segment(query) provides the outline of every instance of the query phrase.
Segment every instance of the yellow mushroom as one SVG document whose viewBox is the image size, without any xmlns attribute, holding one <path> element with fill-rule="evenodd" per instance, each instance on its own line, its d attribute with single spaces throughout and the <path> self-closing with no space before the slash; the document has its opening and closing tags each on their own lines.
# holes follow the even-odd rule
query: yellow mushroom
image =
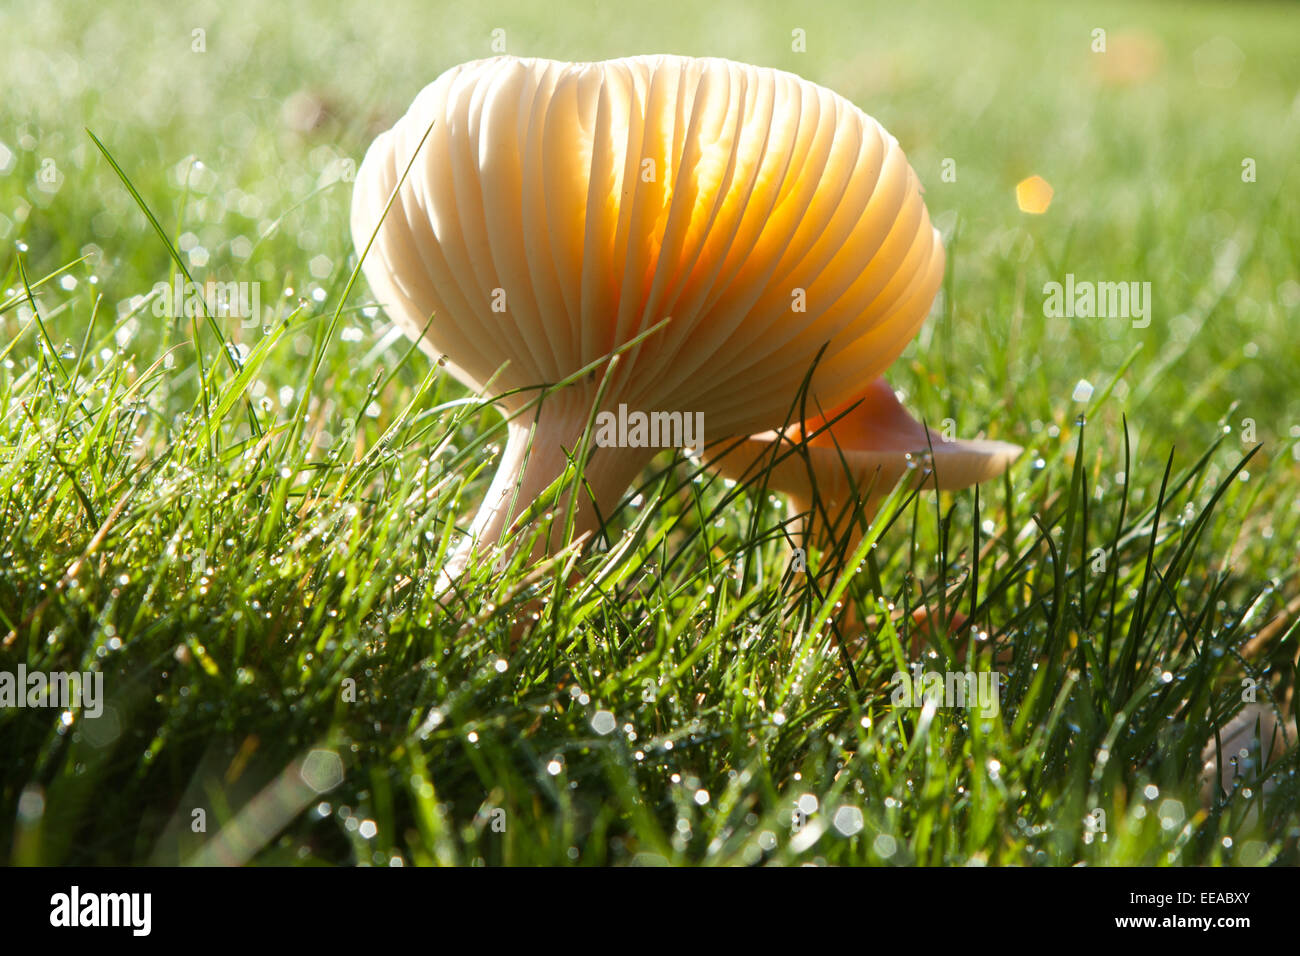
<svg viewBox="0 0 1300 956">
<path fill-rule="evenodd" d="M 1200 776 L 1200 794 L 1202 803 L 1207 809 L 1213 806 L 1219 794 L 1231 794 L 1239 783 L 1249 784 L 1279 761 L 1297 742 L 1297 730 L 1294 720 L 1279 722 L 1277 713 L 1273 707 L 1260 703 L 1249 703 L 1204 744 L 1202 755 L 1202 770 Z M 1263 793 L 1272 794 L 1277 788 L 1277 777 L 1272 777 L 1263 786 Z M 1248 816 L 1252 822 L 1255 816 L 1253 809 Z"/>
<path fill-rule="evenodd" d="M 753 434 L 782 424 L 810 369 L 809 407 L 840 408 L 894 361 L 922 324 L 941 280 L 945 258 L 913 173 L 895 139 L 863 111 L 832 91 L 786 72 L 721 60 L 663 55 L 584 64 L 501 57 L 456 66 L 421 92 L 404 117 L 372 144 L 357 175 L 351 229 L 371 289 L 394 322 L 471 389 L 493 398 L 511 420 L 498 473 L 463 545 L 446 572 L 459 574 L 474 547 L 498 545 L 516 516 L 560 476 L 594 414 L 621 408 L 701 416 L 709 439 Z M 659 448 L 596 446 L 584 468 L 587 485 L 574 514 L 576 535 L 597 527 Z M 599 370 L 560 390 L 543 391 L 593 364 Z"/>
<path fill-rule="evenodd" d="M 787 495 L 796 513 L 823 521 L 832 533 L 840 534 L 860 514 L 869 519 L 877 503 L 908 474 L 914 486 L 952 490 L 965 488 L 1001 474 L 1023 452 L 1021 447 L 1003 441 L 954 439 L 928 428 L 909 414 L 884 378 L 877 378 L 845 406 L 784 429 L 757 434 L 740 443 L 716 442 L 711 467 L 725 476 L 741 482 L 756 481 L 764 474 L 769 488 Z M 848 546 L 851 551 L 861 539 L 861 525 L 853 524 Z"/>
</svg>

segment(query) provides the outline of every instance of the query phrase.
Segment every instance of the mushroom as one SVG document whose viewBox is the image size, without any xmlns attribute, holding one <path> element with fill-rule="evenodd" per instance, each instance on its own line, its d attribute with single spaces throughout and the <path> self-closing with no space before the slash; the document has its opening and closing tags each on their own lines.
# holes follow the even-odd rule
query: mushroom
<svg viewBox="0 0 1300 956">
<path fill-rule="evenodd" d="M 879 502 L 910 472 L 914 486 L 953 490 L 975 485 L 1003 473 L 1024 449 L 1004 441 L 952 439 L 926 427 L 907 412 L 884 377 L 872 380 L 858 396 L 833 412 L 817 415 L 788 428 L 757 434 L 738 444 L 718 442 L 710 467 L 734 481 L 751 481 L 766 473 L 767 486 L 788 496 L 795 511 L 804 516 L 806 530 L 813 517 L 815 495 L 820 504 L 816 514 L 824 517 L 832 534 L 839 534 L 847 522 L 853 522 L 848 544 L 850 554 L 861 538 L 861 525 L 854 520 L 859 512 L 869 520 Z"/>
<path fill-rule="evenodd" d="M 1200 793 L 1202 805 L 1209 810 L 1214 804 L 1219 793 L 1231 794 L 1239 781 L 1248 783 L 1256 779 L 1282 759 L 1298 739 L 1295 720 L 1282 722 L 1273 708 L 1262 703 L 1247 703 L 1230 721 L 1205 743 L 1202 752 L 1202 768 L 1200 776 Z M 1262 785 L 1263 794 L 1271 794 L 1277 789 L 1277 776 L 1272 776 Z M 1253 808 L 1248 818 L 1254 819 Z"/>
<path fill-rule="evenodd" d="M 786 495 L 800 520 L 806 545 L 816 521 L 821 519 L 826 541 L 843 543 L 845 554 L 853 555 L 862 539 L 863 522 L 869 522 L 879 503 L 906 474 L 913 486 L 955 490 L 977 484 L 1004 472 L 1023 451 L 1019 446 L 1002 441 L 953 439 L 927 428 L 907 412 L 884 377 L 871 381 L 857 397 L 836 410 L 811 417 L 787 428 L 759 433 L 739 442 L 717 442 L 708 467 L 737 482 L 765 482 L 767 487 Z M 935 631 L 936 615 L 924 605 L 912 611 L 913 653 L 918 653 L 922 636 Z M 937 622 L 939 627 L 954 632 L 965 626 L 969 618 L 952 606 L 946 619 Z M 838 616 L 846 629 L 856 629 L 859 622 L 855 604 L 849 601 Z M 875 618 L 867 619 L 867 628 L 875 628 Z"/>
<path fill-rule="evenodd" d="M 465 540 L 444 570 L 448 579 L 462 572 L 474 549 L 502 545 L 514 519 L 563 474 L 570 458 L 586 447 L 585 484 L 555 501 L 552 540 L 535 551 L 554 551 L 572 500 L 575 538 L 596 528 L 660 448 L 611 446 L 590 440 L 593 417 L 620 409 L 701 416 L 709 437 L 748 435 L 782 422 L 805 382 L 812 407 L 839 407 L 894 361 L 925 319 L 943 273 L 944 252 L 925 208 L 916 176 L 894 138 L 848 99 L 790 73 L 722 60 L 661 55 L 580 64 L 501 56 L 456 66 L 423 90 L 402 119 L 373 142 L 358 172 L 352 204 L 352 233 L 370 287 L 395 324 L 469 388 L 493 400 L 508 418 L 507 440 L 495 478 Z"/>
</svg>

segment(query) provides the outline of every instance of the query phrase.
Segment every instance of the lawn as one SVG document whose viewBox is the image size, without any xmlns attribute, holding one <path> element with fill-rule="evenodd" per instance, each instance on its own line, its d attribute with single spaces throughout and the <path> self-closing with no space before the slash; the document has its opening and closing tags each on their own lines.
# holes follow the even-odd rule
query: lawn
<svg viewBox="0 0 1300 956">
<path fill-rule="evenodd" d="M 246 0 L 192 5 L 144 3 L 7 5 L 1 12 L 0 117 L 0 671 L 102 673 L 100 713 L 31 706 L 0 707 L 0 859 L 17 864 L 824 864 L 1253 865 L 1300 862 L 1300 787 L 1294 736 L 1266 763 L 1254 752 L 1229 792 L 1202 788 L 1202 751 L 1250 698 L 1289 717 L 1300 634 L 1300 106 L 1297 9 L 1289 4 L 751 3 L 625 5 L 492 3 L 293 4 L 293 12 Z M 718 56 L 790 70 L 848 96 L 896 135 L 918 175 L 949 256 L 943 288 L 927 324 L 888 374 L 915 413 L 1027 449 L 1005 477 L 973 491 L 893 495 L 855 555 L 812 552 L 805 572 L 792 561 L 791 512 L 779 495 L 722 481 L 684 455 L 659 457 L 593 547 L 541 567 L 472 565 L 449 598 L 437 592 L 438 571 L 475 512 L 504 439 L 503 418 L 397 333 L 359 274 L 348 223 L 353 174 L 367 146 L 444 69 L 492 53 L 495 41 L 514 54 L 586 61 L 653 51 Z M 920 661 L 927 670 L 1002 670 L 1000 712 L 893 706 L 890 676 Z M 1068 281 L 1150 283 L 1147 317 L 1058 315 L 1044 286 Z M 197 282 L 243 282 L 259 297 L 254 317 L 167 315 L 160 305 L 182 268 Z M 1016 184 L 1036 174 L 1054 188 L 1046 213 L 1018 209 Z M 908 612 L 968 613 L 970 630 L 918 627 Z"/>
</svg>

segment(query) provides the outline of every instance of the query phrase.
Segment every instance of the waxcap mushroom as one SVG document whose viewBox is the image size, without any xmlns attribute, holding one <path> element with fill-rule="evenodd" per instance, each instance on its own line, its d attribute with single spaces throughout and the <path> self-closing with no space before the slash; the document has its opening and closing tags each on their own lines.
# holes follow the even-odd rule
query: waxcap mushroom
<svg viewBox="0 0 1300 956">
<path fill-rule="evenodd" d="M 1003 441 L 953 439 L 928 428 L 907 412 L 884 377 L 875 379 L 849 404 L 782 430 L 765 431 L 739 443 L 717 442 L 710 467 L 734 481 L 754 481 L 766 471 L 768 488 L 788 495 L 796 512 L 806 514 L 812 510 L 814 490 L 833 529 L 850 519 L 860 498 L 869 517 L 876 503 L 890 492 L 903 477 L 910 474 L 913 486 L 951 490 L 966 488 L 1003 473 L 1024 449 Z M 857 542 L 859 532 L 855 527 L 851 543 Z"/>
<path fill-rule="evenodd" d="M 1219 730 L 1217 738 L 1211 737 L 1205 744 L 1202 751 L 1201 802 L 1207 808 L 1213 806 L 1217 792 L 1231 793 L 1239 780 L 1248 783 L 1278 762 L 1297 743 L 1297 729 L 1294 720 L 1280 721 L 1274 708 L 1261 702 L 1249 703 Z M 1277 777 L 1265 781 L 1263 792 L 1270 795 L 1277 789 Z"/>
<path fill-rule="evenodd" d="M 357 174 L 351 228 L 369 285 L 393 322 L 472 390 L 487 393 L 511 419 L 498 473 L 450 573 L 458 573 L 475 541 L 495 545 L 516 515 L 562 474 L 599 407 L 700 414 L 710 436 L 746 435 L 780 424 L 812 367 L 807 395 L 821 407 L 837 407 L 894 361 L 919 328 L 941 281 L 945 259 L 912 170 L 893 136 L 847 99 L 790 73 L 718 59 L 657 55 L 584 64 L 501 56 L 454 67 L 423 90 L 397 124 L 374 140 Z M 595 447 L 584 467 L 591 498 L 578 500 L 574 535 L 592 529 L 608 513 L 658 449 Z M 622 350 L 616 361 L 537 402 L 538 389 L 559 383 Z"/>
</svg>

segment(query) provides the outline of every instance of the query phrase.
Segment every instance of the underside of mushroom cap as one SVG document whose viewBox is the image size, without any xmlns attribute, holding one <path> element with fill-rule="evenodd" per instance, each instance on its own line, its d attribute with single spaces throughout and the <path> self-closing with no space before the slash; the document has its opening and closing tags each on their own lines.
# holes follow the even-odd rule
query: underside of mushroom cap
<svg viewBox="0 0 1300 956">
<path fill-rule="evenodd" d="M 632 341 L 666 318 L 667 326 L 627 352 L 607 391 L 608 405 L 703 412 L 712 434 L 746 434 L 777 423 L 823 347 L 810 392 L 829 407 L 849 399 L 862 374 L 879 375 L 897 356 L 925 318 L 943 272 L 943 249 L 928 219 L 916 178 L 895 139 L 849 101 L 793 74 L 716 59 L 644 56 L 584 65 L 505 56 L 456 66 L 424 90 L 399 122 L 371 145 L 358 176 L 352 211 L 353 238 L 361 251 L 379 229 L 362 267 L 380 302 L 399 325 L 474 390 L 491 382 L 494 394 L 556 383 Z M 412 158 L 416 158 L 385 218 L 384 208 Z"/>
</svg>

